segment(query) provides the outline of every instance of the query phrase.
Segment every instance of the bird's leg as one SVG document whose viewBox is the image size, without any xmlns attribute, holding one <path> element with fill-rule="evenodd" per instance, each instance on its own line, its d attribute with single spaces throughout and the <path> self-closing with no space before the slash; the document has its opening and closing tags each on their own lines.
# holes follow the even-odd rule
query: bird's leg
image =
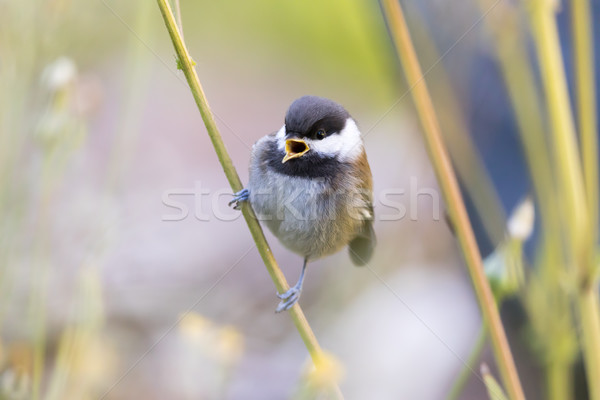
<svg viewBox="0 0 600 400">
<path fill-rule="evenodd" d="M 241 205 L 240 203 L 247 201 L 249 198 L 250 193 L 248 189 L 244 189 L 232 195 L 234 196 L 232 200 L 228 203 L 229 206 L 234 205 L 233 208 L 237 210 L 239 210 Z"/>
<path fill-rule="evenodd" d="M 305 257 L 301 273 L 297 283 L 287 291 L 282 294 L 276 294 L 281 299 L 282 299 L 277 308 L 276 311 L 278 313 L 282 311 L 290 309 L 299 299 L 302 289 L 303 282 L 308 259 Z"/>
</svg>

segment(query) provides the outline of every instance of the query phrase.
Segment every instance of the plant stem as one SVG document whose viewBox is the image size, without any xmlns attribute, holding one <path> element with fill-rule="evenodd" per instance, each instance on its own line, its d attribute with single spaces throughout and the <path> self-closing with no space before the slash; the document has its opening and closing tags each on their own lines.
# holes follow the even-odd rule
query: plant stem
<svg viewBox="0 0 600 400">
<path fill-rule="evenodd" d="M 594 49 L 592 40 L 593 34 L 590 5 L 587 0 L 574 0 L 570 2 L 571 8 L 571 22 L 573 41 L 573 56 L 575 68 L 575 86 L 577 117 L 582 151 L 584 179 L 588 205 L 589 219 L 592 223 L 590 237 L 591 243 L 596 243 L 597 236 L 598 210 L 598 149 L 595 82 L 594 69 Z"/>
<path fill-rule="evenodd" d="M 477 339 L 465 364 L 460 372 L 459 376 L 455 381 L 446 399 L 449 400 L 454 400 L 458 399 L 469 379 L 473 370 L 477 368 L 476 362 L 477 363 L 485 346 L 487 335 L 485 325 L 482 323 L 478 333 Z"/>
<path fill-rule="evenodd" d="M 587 380 L 590 396 L 590 400 L 600 400 L 600 354 L 598 349 L 600 349 L 600 325 L 598 317 L 600 315 L 598 294 L 595 285 L 592 287 L 588 287 L 582 290 L 578 295 L 578 302 L 581 322 L 582 338 L 583 340 L 582 349 L 585 365 Z"/>
<path fill-rule="evenodd" d="M 564 227 L 567 231 L 567 239 L 571 254 L 569 255 L 582 272 L 584 252 L 589 223 L 587 216 L 583 182 L 574 125 L 570 107 L 569 98 L 555 18 L 555 4 L 548 0 L 532 0 L 530 6 L 530 16 L 533 36 L 535 41 L 545 93 L 546 104 L 550 120 L 552 139 L 558 182 L 558 195 L 562 198 L 565 211 Z"/>
<path fill-rule="evenodd" d="M 573 54 L 575 69 L 575 99 L 579 132 L 582 152 L 583 171 L 590 225 L 589 230 L 588 256 L 587 260 L 590 264 L 588 281 L 589 285 L 580 289 L 578 299 L 583 331 L 583 351 L 587 361 L 586 370 L 591 399 L 596 399 L 600 398 L 600 343 L 600 322 L 599 318 L 596 270 L 594 263 L 595 256 L 594 251 L 598 236 L 598 203 L 599 199 L 598 190 L 598 150 L 594 59 L 593 32 L 590 5 L 587 0 L 574 0 L 570 2 L 571 8 L 571 20 L 573 43 Z"/>
<path fill-rule="evenodd" d="M 483 363 L 481 366 L 481 373 L 483 378 L 483 382 L 487 390 L 488 394 L 490 400 L 508 400 L 506 395 L 494 377 L 491 373 L 487 364 Z"/>
<path fill-rule="evenodd" d="M 586 200 L 574 124 L 572 118 L 555 17 L 555 4 L 547 0 L 532 0 L 530 15 L 533 35 L 535 40 L 546 97 L 548 110 L 551 120 L 555 161 L 558 173 L 559 194 L 563 199 L 563 204 L 566 208 L 566 216 L 563 220 L 567 236 L 569 266 L 574 267 L 577 275 L 576 288 L 577 305 L 582 328 L 583 354 L 591 399 L 600 400 L 600 314 L 598 310 L 598 297 L 595 279 L 594 252 L 595 242 L 591 242 L 593 227 L 598 222 L 590 220 L 587 208 L 590 192 Z M 593 81 L 579 84 L 592 85 Z M 597 182 L 593 182 L 591 187 L 596 187 Z M 583 47 L 581 43 L 575 47 Z M 598 166 L 592 166 L 594 171 Z M 586 77 L 580 76 L 580 80 Z"/>
<path fill-rule="evenodd" d="M 422 73 L 401 7 L 397 0 L 382 0 L 384 14 L 388 22 L 413 99 L 422 125 L 428 152 L 438 180 L 464 256 L 482 312 L 485 325 L 489 328 L 491 341 L 497 363 L 509 397 L 514 400 L 522 400 L 524 396 L 514 362 L 490 287 L 484 272 L 481 258 L 448 153 L 443 142 L 440 127 Z"/>
<path fill-rule="evenodd" d="M 498 5 L 493 14 L 486 18 L 486 25 L 491 35 L 504 81 L 509 94 L 519 131 L 539 209 L 541 227 L 536 271 L 530 275 L 528 288 L 523 293 L 522 298 L 527 307 L 530 318 L 530 328 L 548 360 L 545 367 L 547 398 L 551 400 L 571 399 L 573 386 L 570 369 L 577 350 L 575 344 L 577 340 L 574 330 L 566 329 L 556 322 L 556 318 L 547 318 L 545 314 L 566 315 L 571 320 L 572 292 L 566 291 L 564 285 L 566 255 L 564 245 L 560 203 L 550 150 L 545 134 L 543 105 L 523 36 L 520 10 L 514 5 L 503 3 Z M 531 288 L 541 284 L 544 288 L 545 298 L 553 298 L 553 304 L 549 305 L 539 299 L 540 293 Z M 495 5 L 494 0 L 478 0 L 482 10 L 488 10 Z M 573 350 L 565 351 L 565 347 Z M 556 343 L 564 344 L 558 347 Z"/>
<path fill-rule="evenodd" d="M 505 240 L 506 226 L 507 217 L 501 204 L 500 199 L 482 159 L 469 133 L 464 111 L 465 105 L 460 100 L 453 81 L 444 68 L 436 68 L 435 73 L 431 73 L 430 88 L 434 107 L 438 110 L 439 123 L 444 126 L 445 141 L 458 178 L 462 185 L 465 197 L 470 197 L 476 213 L 480 216 L 483 227 L 491 243 L 497 245 Z M 431 64 L 435 66 L 442 56 L 437 47 L 432 34 L 426 27 L 424 17 L 418 12 L 419 8 L 415 6 L 415 12 L 405 9 L 406 13 L 411 15 L 413 27 L 423 27 L 414 33 L 415 43 L 418 49 L 422 64 Z M 410 3 L 405 3 L 408 8 Z"/>
<path fill-rule="evenodd" d="M 564 400 L 572 398 L 572 390 L 570 377 L 571 373 L 570 369 L 571 365 L 565 363 L 561 360 L 554 362 L 554 360 L 550 360 L 546 367 L 546 387 L 547 389 L 546 398 L 550 400 Z"/>
<path fill-rule="evenodd" d="M 234 192 L 240 191 L 243 187 L 240 179 L 220 135 L 198 77 L 192 60 L 184 43 L 167 0 L 157 0 L 162 15 L 176 52 L 179 66 L 183 71 L 201 115 L 216 153 L 227 178 Z M 278 291 L 282 293 L 288 290 L 289 286 L 273 255 L 253 210 L 246 204 L 242 204 L 242 212 L 258 250 L 268 271 Z M 315 365 L 322 355 L 322 351 L 312 330 L 298 303 L 297 303 L 288 311 Z M 338 398 L 342 398 L 341 390 L 335 385 L 334 390 Z"/>
</svg>

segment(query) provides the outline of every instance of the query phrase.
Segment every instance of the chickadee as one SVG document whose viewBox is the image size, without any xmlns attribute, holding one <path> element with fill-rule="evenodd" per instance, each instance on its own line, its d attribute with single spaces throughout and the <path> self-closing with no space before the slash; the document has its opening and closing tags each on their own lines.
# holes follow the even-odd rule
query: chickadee
<svg viewBox="0 0 600 400">
<path fill-rule="evenodd" d="M 278 295 L 281 300 L 275 312 L 279 312 L 290 309 L 300 298 L 307 262 L 332 254 L 349 244 L 349 254 L 354 264 L 359 266 L 367 263 L 372 255 L 376 241 L 373 229 L 372 176 L 359 130 L 354 120 L 342 106 L 331 100 L 314 96 L 304 96 L 294 101 L 288 109 L 283 127 L 277 132 L 261 138 L 253 146 L 249 171 L 249 184 L 245 189 L 235 194 L 231 203 L 237 210 L 241 202 L 248 201 L 257 215 L 285 247 L 304 257 L 303 267 L 298 282 L 286 292 Z"/>
</svg>

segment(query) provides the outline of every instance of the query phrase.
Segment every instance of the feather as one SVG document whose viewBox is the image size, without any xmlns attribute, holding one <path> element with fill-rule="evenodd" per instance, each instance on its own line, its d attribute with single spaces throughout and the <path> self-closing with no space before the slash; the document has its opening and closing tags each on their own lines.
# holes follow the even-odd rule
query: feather
<svg viewBox="0 0 600 400">
<path fill-rule="evenodd" d="M 364 266 L 371 259 L 376 243 L 376 237 L 373 228 L 372 220 L 366 220 L 363 225 L 361 230 L 357 236 L 349 243 L 349 254 L 353 263 L 357 266 Z"/>
</svg>

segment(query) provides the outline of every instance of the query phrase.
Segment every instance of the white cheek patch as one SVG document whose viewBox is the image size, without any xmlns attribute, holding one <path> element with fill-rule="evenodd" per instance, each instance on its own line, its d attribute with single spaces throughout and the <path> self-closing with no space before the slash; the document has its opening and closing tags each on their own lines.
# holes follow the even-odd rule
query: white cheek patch
<svg viewBox="0 0 600 400">
<path fill-rule="evenodd" d="M 285 123 L 276 134 L 275 136 L 277 140 L 277 145 L 279 149 L 280 150 L 285 151 L 285 133 L 286 135 Z"/>
<path fill-rule="evenodd" d="M 314 150 L 321 154 L 337 158 L 339 161 L 346 162 L 356 160 L 361 154 L 363 150 L 363 145 L 360 132 L 355 122 L 352 118 L 348 118 L 344 128 L 341 132 L 328 136 L 322 140 L 313 140 L 307 141 L 311 151 Z"/>
</svg>

